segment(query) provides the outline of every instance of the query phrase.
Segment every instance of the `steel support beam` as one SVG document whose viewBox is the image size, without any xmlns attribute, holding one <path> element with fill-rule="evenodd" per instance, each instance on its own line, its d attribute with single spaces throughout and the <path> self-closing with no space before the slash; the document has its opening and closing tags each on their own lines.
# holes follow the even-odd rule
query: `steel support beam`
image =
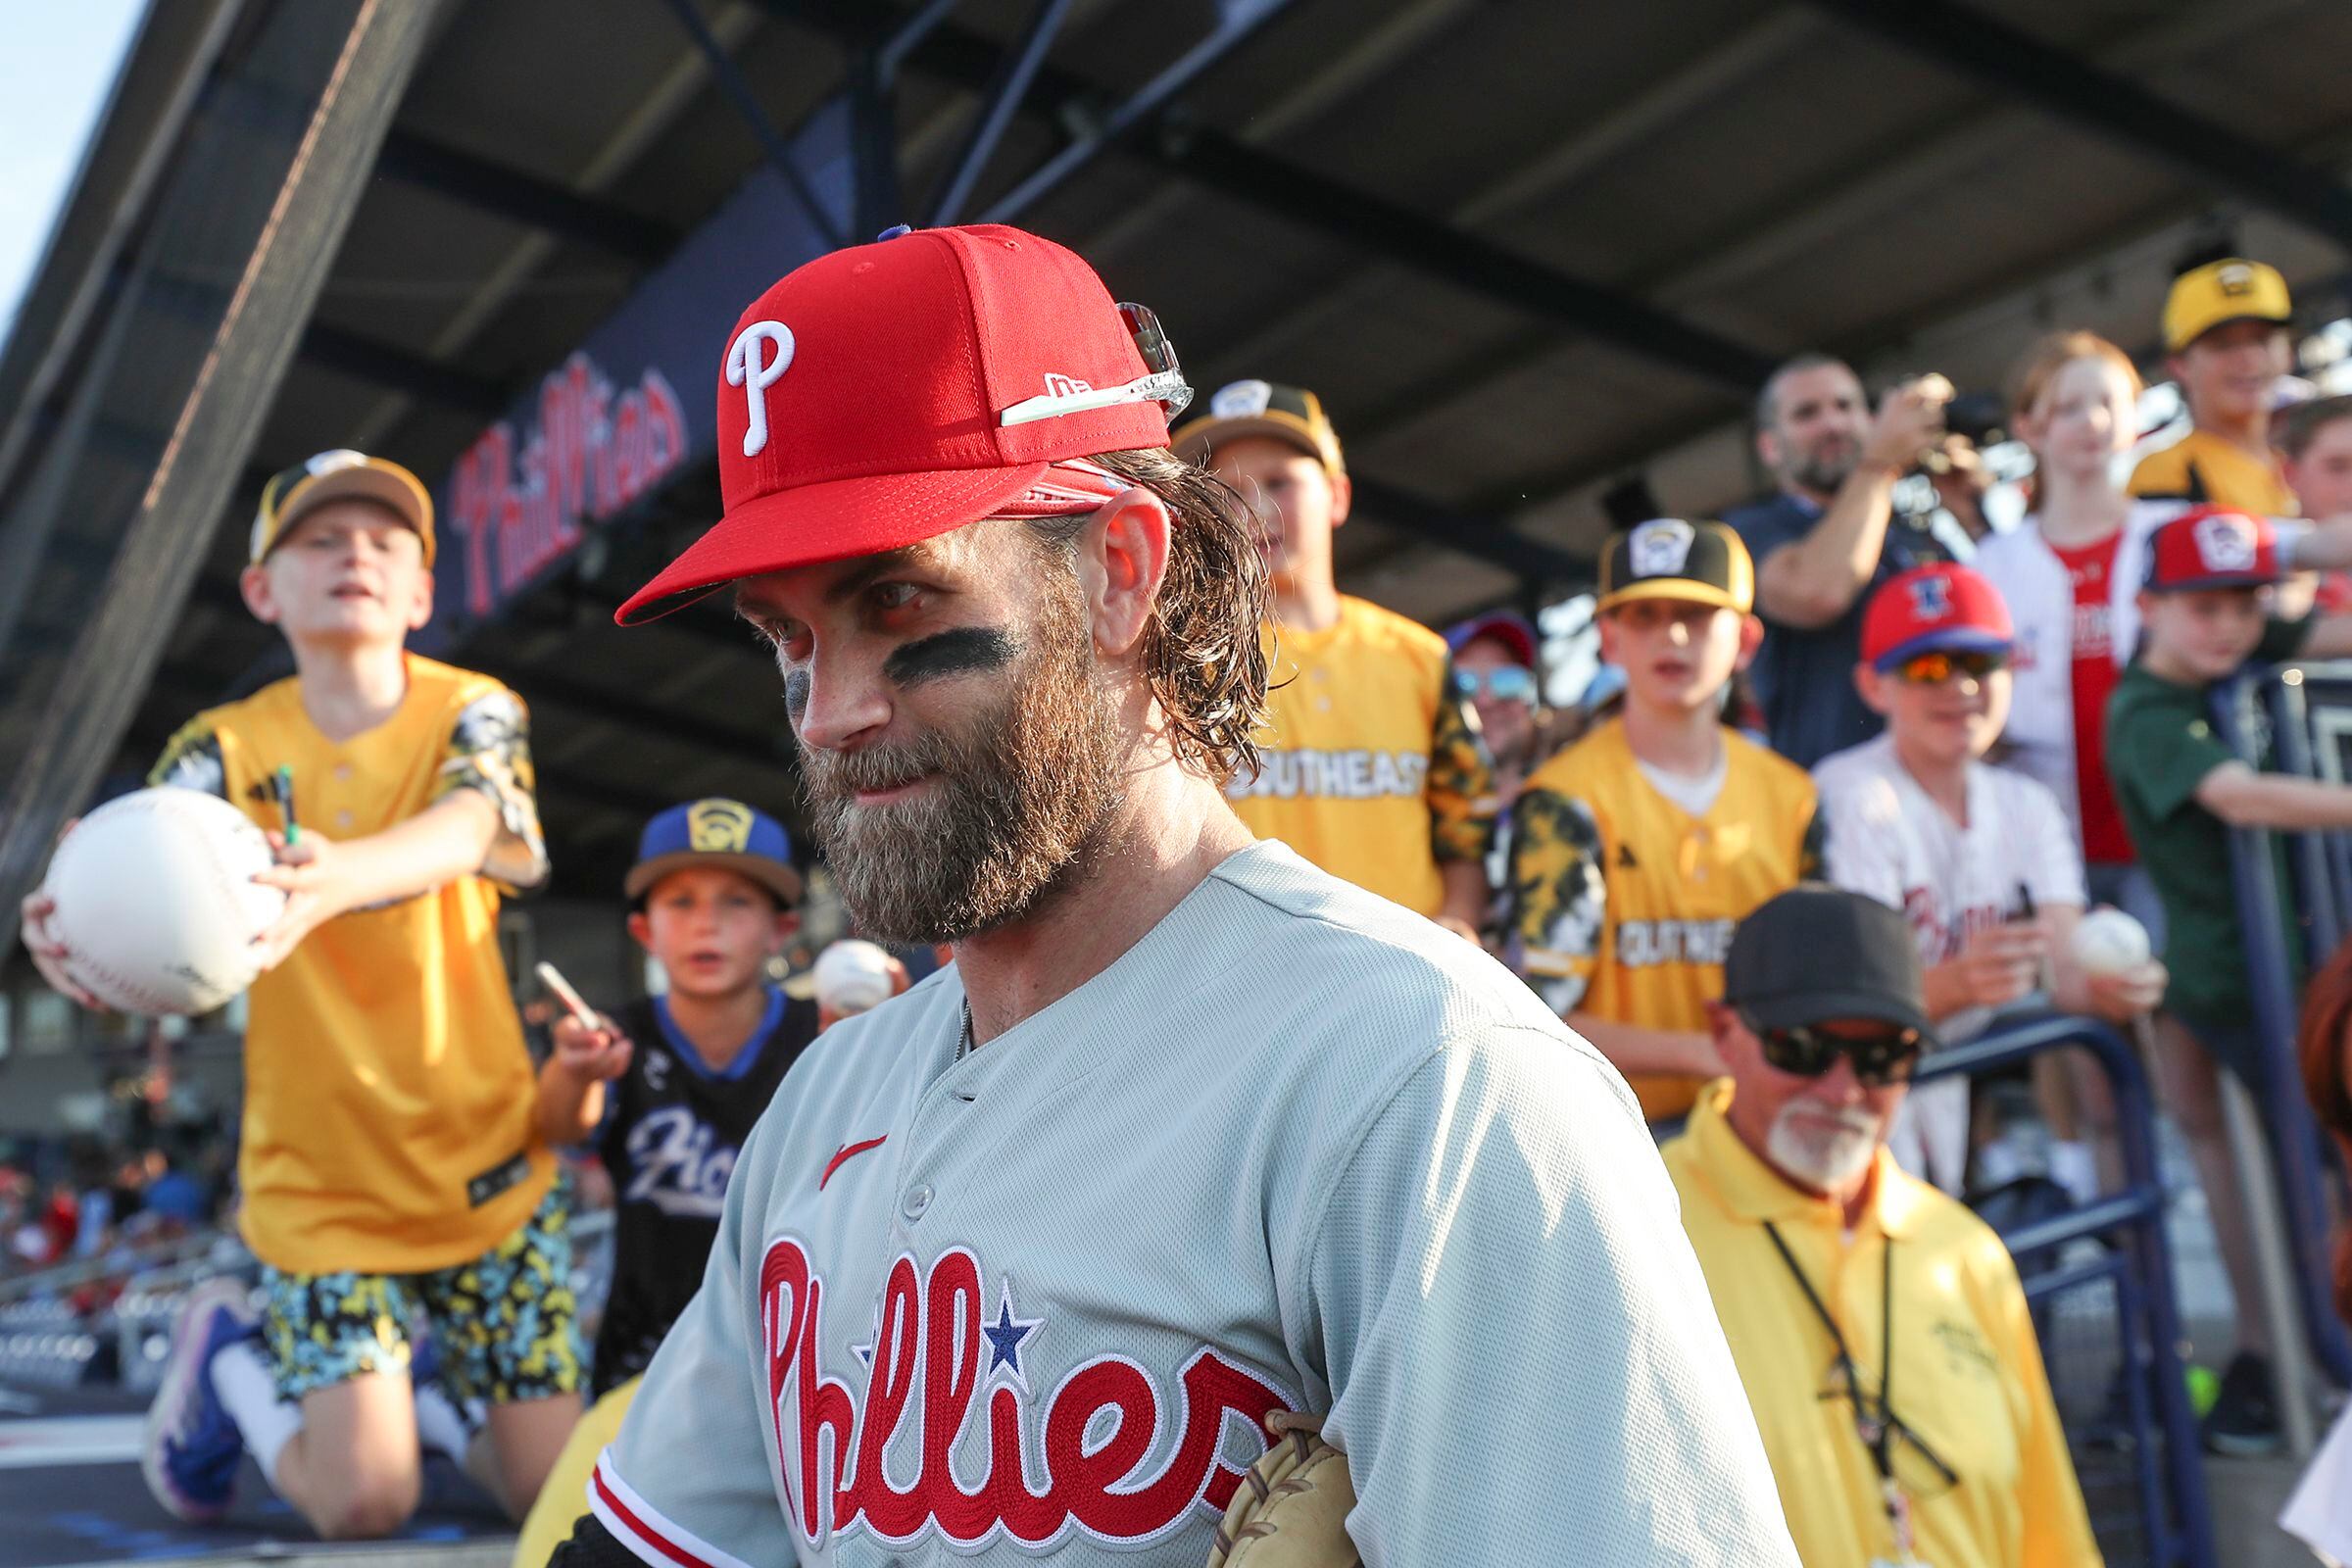
<svg viewBox="0 0 2352 1568">
<path fill-rule="evenodd" d="M 847 243 L 843 232 L 817 197 L 792 154 L 789 140 L 771 122 L 723 42 L 711 32 L 693 0 L 667 0 L 680 24 L 705 57 L 713 79 L 758 141 L 817 231 L 836 249 Z"/>
<path fill-rule="evenodd" d="M 2253 203 L 2352 250 L 2352 191 L 2332 175 L 2086 62 L 1977 8 L 1942 0 L 1810 0 L 1846 23 L 2007 94 L 2030 101 L 2049 114 L 2160 160 L 2228 195 Z"/>
<path fill-rule="evenodd" d="M 332 26 L 340 47 L 318 61 L 319 97 L 256 236 L 231 305 L 178 412 L 170 443 L 126 527 L 105 590 L 94 598 L 66 668 L 39 712 L 0 811 L 0 901 L 14 902 L 37 880 L 60 822 L 82 802 L 119 747 L 207 552 L 214 530 L 254 444 L 367 184 L 395 111 L 444 7 L 434 1 L 359 0 L 333 11 L 319 4 L 308 24 Z"/>
<path fill-rule="evenodd" d="M 427 360 L 400 348 L 313 321 L 305 330 L 298 349 L 304 362 L 414 397 L 494 419 L 504 416 L 513 401 L 511 391 L 495 381 Z"/>
<path fill-rule="evenodd" d="M 1448 549 L 1484 561 L 1532 580 L 1584 580 L 1592 576 L 1592 561 L 1530 538 L 1502 522 L 1469 517 L 1416 494 L 1362 474 L 1352 476 L 1355 503 L 1363 514 Z"/>
<path fill-rule="evenodd" d="M 668 225 L 599 198 L 583 195 L 558 183 L 401 130 L 387 135 L 376 169 L 379 172 L 530 227 L 588 244 L 648 266 L 666 258 L 683 236 Z"/>
<path fill-rule="evenodd" d="M 849 60 L 848 84 L 854 201 L 854 239 L 867 242 L 886 229 L 906 220 L 907 209 L 903 194 L 899 169 L 894 78 L 885 69 L 878 49 L 870 45 L 855 48 Z"/>
<path fill-rule="evenodd" d="M 1004 56 L 978 109 L 966 138 L 947 172 L 926 221 L 933 227 L 954 224 L 1024 98 L 1066 19 L 1072 0 L 1039 0 L 1015 44 Z"/>
<path fill-rule="evenodd" d="M 1157 155 L 1166 166 L 1230 196 L 1356 244 L 1367 251 L 1642 357 L 1746 393 L 1762 382 L 1777 363 L 1772 356 L 1672 316 L 1635 297 L 1560 271 L 1373 193 L 1357 190 L 1301 166 L 1203 127 L 1171 133 L 1156 144 Z"/>
</svg>

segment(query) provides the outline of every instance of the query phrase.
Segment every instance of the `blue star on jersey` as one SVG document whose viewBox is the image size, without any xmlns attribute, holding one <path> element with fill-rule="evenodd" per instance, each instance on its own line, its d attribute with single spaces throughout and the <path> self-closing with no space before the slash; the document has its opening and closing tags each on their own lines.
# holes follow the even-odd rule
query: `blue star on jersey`
<svg viewBox="0 0 2352 1568">
<path fill-rule="evenodd" d="M 1028 1386 L 1019 1360 L 1019 1348 L 1024 1340 L 1043 1325 L 1044 1318 L 1028 1319 L 1017 1317 L 1013 1310 L 1009 1278 L 1003 1281 L 999 1317 L 994 1324 L 981 1324 L 981 1334 L 990 1342 L 988 1375 L 993 1378 L 1002 1367 L 1007 1379 L 1026 1393 Z"/>
</svg>

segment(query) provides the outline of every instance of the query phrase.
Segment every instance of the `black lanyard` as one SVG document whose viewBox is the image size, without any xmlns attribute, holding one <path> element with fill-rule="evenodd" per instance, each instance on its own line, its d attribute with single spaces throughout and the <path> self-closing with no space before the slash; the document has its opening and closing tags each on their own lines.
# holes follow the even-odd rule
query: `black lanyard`
<svg viewBox="0 0 2352 1568">
<path fill-rule="evenodd" d="M 1787 1267 L 1833 1341 L 1837 1358 L 1854 1405 L 1857 1431 L 1869 1451 L 1884 1484 L 1895 1485 L 1891 1455 L 1893 1429 L 1891 1402 L 1891 1273 L 1892 1236 L 1885 1238 L 1882 1272 L 1882 1364 L 1875 1415 L 1861 1386 L 1847 1342 L 1832 1313 L 1794 1257 L 1773 1222 L 1765 1221 L 1763 1226 Z"/>
</svg>

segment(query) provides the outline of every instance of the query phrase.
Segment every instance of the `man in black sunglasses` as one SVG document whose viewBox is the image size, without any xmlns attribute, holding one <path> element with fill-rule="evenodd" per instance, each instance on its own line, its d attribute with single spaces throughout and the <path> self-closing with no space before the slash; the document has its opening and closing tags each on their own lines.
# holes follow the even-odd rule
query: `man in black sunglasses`
<svg viewBox="0 0 2352 1568">
<path fill-rule="evenodd" d="M 1998 1238 L 1963 1205 L 1904 1173 L 1886 1151 L 1886 1135 L 1923 1051 L 1934 1046 L 1916 945 L 1899 911 L 1860 895 L 1809 882 L 1764 903 L 1737 928 L 1726 962 L 1724 999 L 1709 1009 L 1712 1037 L 1730 1074 L 1707 1088 L 1664 1157 L 1761 1433 L 1800 1558 L 1809 1564 L 2099 1562 L 2015 1268 Z"/>
</svg>

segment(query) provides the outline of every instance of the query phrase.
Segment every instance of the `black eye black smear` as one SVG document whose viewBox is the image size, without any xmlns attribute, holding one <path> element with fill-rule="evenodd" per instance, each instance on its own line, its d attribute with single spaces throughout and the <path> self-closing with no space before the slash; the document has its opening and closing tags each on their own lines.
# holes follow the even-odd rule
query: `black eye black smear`
<svg viewBox="0 0 2352 1568">
<path fill-rule="evenodd" d="M 802 717 L 809 700 L 811 680 L 809 672 L 804 669 L 793 671 L 785 676 L 784 697 L 789 718 L 797 724 Z"/>
<path fill-rule="evenodd" d="M 902 645 L 886 659 L 882 671 L 894 684 L 904 687 L 954 675 L 991 671 L 1007 665 L 1017 658 L 1021 645 L 1016 635 L 1001 627 L 964 627 L 948 630 Z"/>
</svg>

